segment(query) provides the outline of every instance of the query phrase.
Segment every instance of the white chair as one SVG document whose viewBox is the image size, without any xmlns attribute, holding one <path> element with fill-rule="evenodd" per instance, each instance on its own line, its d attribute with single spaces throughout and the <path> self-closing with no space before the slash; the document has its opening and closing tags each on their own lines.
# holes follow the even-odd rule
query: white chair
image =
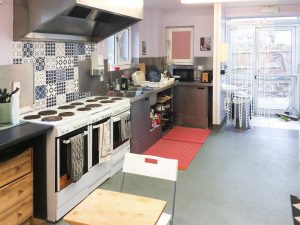
<svg viewBox="0 0 300 225">
<path fill-rule="evenodd" d="M 176 189 L 176 185 L 178 169 L 178 160 L 170 159 L 163 158 L 154 156 L 144 155 L 130 153 L 126 153 L 124 161 L 123 170 L 123 175 L 121 187 L 121 192 L 123 192 L 124 183 L 125 181 L 125 174 L 133 174 L 162 179 L 167 180 L 174 182 L 173 198 L 172 203 L 172 214 L 162 213 L 156 225 L 168 225 L 168 224 L 172 225 L 173 223 L 175 204 Z"/>
</svg>

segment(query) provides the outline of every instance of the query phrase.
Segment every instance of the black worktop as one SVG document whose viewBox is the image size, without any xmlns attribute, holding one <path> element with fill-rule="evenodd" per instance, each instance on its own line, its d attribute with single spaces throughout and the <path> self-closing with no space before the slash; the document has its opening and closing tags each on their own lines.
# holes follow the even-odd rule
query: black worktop
<svg viewBox="0 0 300 225">
<path fill-rule="evenodd" d="M 27 122 L 27 123 L 22 124 L 3 130 L 0 131 L 0 150 L 7 148 L 20 143 L 27 140 L 40 135 L 46 132 L 50 129 L 52 129 L 52 126 L 32 123 Z"/>
</svg>

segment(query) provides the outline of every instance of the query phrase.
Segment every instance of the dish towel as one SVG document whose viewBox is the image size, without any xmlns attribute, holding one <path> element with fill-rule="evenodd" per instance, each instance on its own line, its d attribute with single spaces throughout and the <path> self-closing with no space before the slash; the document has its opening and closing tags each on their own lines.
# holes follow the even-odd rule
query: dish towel
<svg viewBox="0 0 300 225">
<path fill-rule="evenodd" d="M 122 113 L 120 117 L 121 125 L 121 136 L 122 142 L 130 138 L 131 136 L 131 126 L 130 113 L 123 113 L 123 115 Z"/>
<path fill-rule="evenodd" d="M 109 120 L 101 124 L 100 125 L 98 130 L 99 144 L 99 163 L 101 163 L 110 160 L 111 154 L 112 154 L 111 143 L 111 121 Z"/>
<path fill-rule="evenodd" d="M 69 157 L 69 163 L 68 163 L 70 167 L 69 171 L 70 179 L 71 182 L 76 182 L 81 178 L 83 174 L 84 160 L 84 136 L 83 134 L 79 134 L 75 136 L 70 138 L 70 143 L 71 147 Z"/>
</svg>

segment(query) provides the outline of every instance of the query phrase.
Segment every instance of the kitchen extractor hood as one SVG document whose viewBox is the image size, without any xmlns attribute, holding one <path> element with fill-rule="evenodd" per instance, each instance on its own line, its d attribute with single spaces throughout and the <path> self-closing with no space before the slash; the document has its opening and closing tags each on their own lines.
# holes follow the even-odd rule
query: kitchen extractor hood
<svg viewBox="0 0 300 225">
<path fill-rule="evenodd" d="M 14 0 L 14 41 L 23 40 L 42 41 L 46 40 L 77 41 L 85 41 L 98 42 L 140 21 L 143 17 L 143 8 L 144 0 Z"/>
</svg>

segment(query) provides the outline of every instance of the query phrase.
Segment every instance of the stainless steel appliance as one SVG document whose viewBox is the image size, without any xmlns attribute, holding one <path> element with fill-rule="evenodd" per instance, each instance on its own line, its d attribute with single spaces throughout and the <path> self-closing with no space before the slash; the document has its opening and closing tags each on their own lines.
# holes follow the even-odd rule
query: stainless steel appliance
<svg viewBox="0 0 300 225">
<path fill-rule="evenodd" d="M 109 160 L 102 162 L 99 159 L 99 143 L 96 137 L 100 134 L 98 130 L 99 125 L 108 121 L 112 121 L 111 117 L 116 116 L 130 109 L 130 99 L 98 96 L 98 97 L 93 96 L 88 98 L 79 100 L 62 106 L 37 112 L 32 112 L 22 116 L 22 120 L 38 123 L 53 125 L 53 129 L 47 135 L 47 148 L 46 150 L 47 160 L 46 164 L 47 168 L 47 220 L 54 222 L 61 218 L 87 196 L 91 192 L 122 167 L 122 161 L 126 152 L 130 152 L 130 146 L 127 142 L 113 155 L 113 135 L 112 122 L 109 122 L 109 127 L 111 134 L 106 141 L 110 143 L 110 148 L 111 156 Z M 82 176 L 78 181 L 71 183 L 68 175 L 68 163 L 69 139 L 80 133 L 84 134 L 84 171 Z"/>
<path fill-rule="evenodd" d="M 99 42 L 112 35 L 142 20 L 143 16 L 143 0 L 123 0 L 121 1 L 99 0 L 31 0 L 14 0 L 14 40 L 62 40 L 85 41 Z"/>
<path fill-rule="evenodd" d="M 175 65 L 171 67 L 171 71 L 170 71 L 173 76 L 176 80 L 183 81 L 194 81 L 194 66 L 183 65 L 177 66 L 176 67 Z"/>
</svg>

